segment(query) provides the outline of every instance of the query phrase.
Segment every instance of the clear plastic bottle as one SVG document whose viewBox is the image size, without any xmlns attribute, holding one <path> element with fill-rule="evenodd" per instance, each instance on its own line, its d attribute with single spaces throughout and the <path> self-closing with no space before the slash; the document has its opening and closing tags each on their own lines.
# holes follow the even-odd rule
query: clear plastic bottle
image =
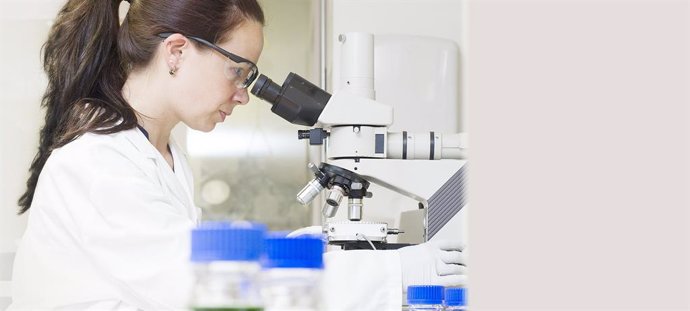
<svg viewBox="0 0 690 311">
<path fill-rule="evenodd" d="M 443 303 L 444 295 L 444 287 L 436 285 L 411 285 L 413 286 L 408 286 L 407 293 L 408 310 L 413 311 L 443 311 L 444 309 Z"/>
<path fill-rule="evenodd" d="M 191 259 L 194 266 L 195 282 L 190 304 L 191 309 L 197 311 L 259 311 L 263 310 L 258 284 L 258 276 L 261 270 L 260 259 L 263 249 L 266 227 L 261 224 L 245 222 L 205 222 L 192 231 L 191 241 L 192 247 Z"/>
<path fill-rule="evenodd" d="M 325 243 L 321 237 L 313 236 L 304 236 L 289 238 L 280 235 L 268 236 L 265 242 L 265 251 L 262 263 L 263 268 L 261 276 L 261 293 L 266 311 L 313 311 L 324 310 L 321 299 L 321 283 L 323 271 L 323 255 L 325 248 Z"/>
<path fill-rule="evenodd" d="M 465 288 L 445 288 L 445 310 L 448 311 L 467 310 L 466 305 Z"/>
</svg>

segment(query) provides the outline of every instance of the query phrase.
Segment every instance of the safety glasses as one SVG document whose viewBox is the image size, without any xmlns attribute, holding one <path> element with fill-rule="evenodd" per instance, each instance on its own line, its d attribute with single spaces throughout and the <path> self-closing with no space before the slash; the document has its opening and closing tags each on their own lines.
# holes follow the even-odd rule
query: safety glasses
<svg viewBox="0 0 690 311">
<path fill-rule="evenodd" d="M 246 88 L 258 77 L 258 67 L 252 62 L 242 57 L 227 51 L 208 41 L 198 37 L 190 36 L 185 36 L 190 39 L 191 39 L 224 55 L 228 59 L 225 63 L 224 70 L 225 75 L 229 80 L 233 81 L 236 87 L 241 88 Z M 157 36 L 164 39 L 167 38 L 173 34 L 175 34 L 171 32 L 157 34 Z"/>
</svg>

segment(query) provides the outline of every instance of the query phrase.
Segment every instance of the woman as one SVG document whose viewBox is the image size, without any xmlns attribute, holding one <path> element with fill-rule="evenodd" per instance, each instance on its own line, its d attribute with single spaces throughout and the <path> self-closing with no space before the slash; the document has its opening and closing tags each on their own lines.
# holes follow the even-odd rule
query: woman
<svg viewBox="0 0 690 311">
<path fill-rule="evenodd" d="M 258 75 L 256 64 L 263 47 L 263 12 L 255 0 L 133 0 L 121 26 L 117 15 L 121 0 L 69 0 L 58 14 L 44 49 L 44 67 L 48 76 L 48 86 L 42 102 L 46 112 L 45 124 L 41 131 L 39 150 L 31 166 L 27 192 L 19 199 L 22 214 L 30 210 L 27 230 L 16 256 L 13 277 L 13 303 L 9 310 L 65 309 L 74 310 L 164 310 L 185 308 L 192 278 L 188 272 L 189 231 L 200 219 L 199 210 L 193 206 L 192 177 L 187 160 L 169 134 L 179 121 L 196 130 L 209 131 L 231 114 L 234 106 L 248 103 L 247 88 Z M 414 284 L 458 285 L 462 280 L 460 247 L 453 244 L 426 243 L 396 251 L 359 251 L 337 252 L 326 257 L 327 306 L 331 310 L 400 310 L 402 287 Z"/>
<path fill-rule="evenodd" d="M 31 209 L 26 232 L 16 258 L 13 279 L 13 309 L 134 309 L 159 310 L 185 306 L 190 275 L 185 271 L 188 259 L 187 235 L 201 217 L 192 200 L 192 174 L 182 152 L 169 135 L 179 121 L 196 130 L 208 132 L 230 115 L 234 107 L 248 102 L 247 87 L 257 75 L 256 65 L 263 46 L 263 13 L 256 1 L 133 0 L 121 26 L 118 19 L 119 0 L 69 0 L 60 11 L 44 47 L 44 65 L 49 81 L 42 103 L 46 110 L 45 124 L 41 131 L 39 151 L 31 165 L 27 192 L 20 199 L 21 214 Z"/>
</svg>

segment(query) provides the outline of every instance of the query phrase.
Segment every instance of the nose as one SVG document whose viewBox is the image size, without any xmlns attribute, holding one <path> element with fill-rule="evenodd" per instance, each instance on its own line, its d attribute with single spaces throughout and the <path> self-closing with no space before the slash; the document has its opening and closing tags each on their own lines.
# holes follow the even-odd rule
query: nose
<svg viewBox="0 0 690 311">
<path fill-rule="evenodd" d="M 243 88 L 241 89 L 237 89 L 232 98 L 233 102 L 234 102 L 241 105 L 247 104 L 249 100 L 249 97 L 247 88 Z"/>
</svg>

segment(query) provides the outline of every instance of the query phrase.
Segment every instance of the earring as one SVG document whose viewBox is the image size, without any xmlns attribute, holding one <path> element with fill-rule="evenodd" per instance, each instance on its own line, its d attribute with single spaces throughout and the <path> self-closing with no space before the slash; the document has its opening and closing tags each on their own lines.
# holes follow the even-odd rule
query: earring
<svg viewBox="0 0 690 311">
<path fill-rule="evenodd" d="M 171 58 L 168 62 L 170 67 L 169 74 L 172 76 L 174 76 L 176 70 L 175 67 L 175 63 L 173 59 Z"/>
</svg>

